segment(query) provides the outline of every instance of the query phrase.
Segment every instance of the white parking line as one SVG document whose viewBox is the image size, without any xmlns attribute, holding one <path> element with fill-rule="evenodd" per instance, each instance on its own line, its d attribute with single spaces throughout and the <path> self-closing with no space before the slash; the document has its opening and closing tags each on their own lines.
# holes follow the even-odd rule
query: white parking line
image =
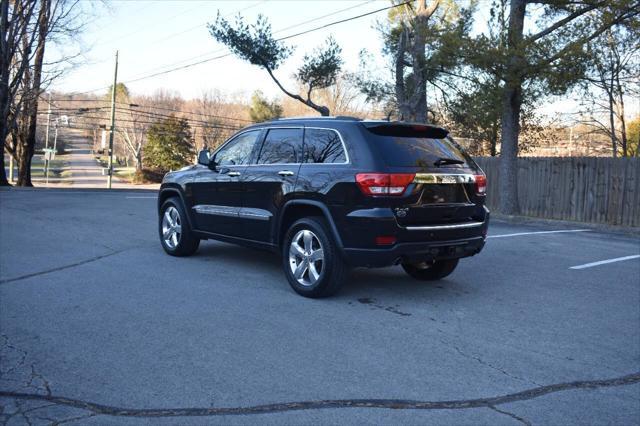
<svg viewBox="0 0 640 426">
<path fill-rule="evenodd" d="M 519 236 L 529 235 L 546 234 L 563 233 L 586 232 L 591 231 L 587 229 L 576 229 L 574 230 L 561 230 L 545 231 L 529 232 L 525 232 L 508 234 L 490 235 L 486 238 L 499 238 Z"/>
<path fill-rule="evenodd" d="M 126 196 L 127 199 L 157 199 L 157 196 Z"/>
<path fill-rule="evenodd" d="M 640 255 L 630 255 L 632 256 L 628 256 L 610 259 L 585 264 L 571 267 L 568 269 L 583 269 L 601 265 L 628 260 L 639 258 L 640 258 Z"/>
</svg>

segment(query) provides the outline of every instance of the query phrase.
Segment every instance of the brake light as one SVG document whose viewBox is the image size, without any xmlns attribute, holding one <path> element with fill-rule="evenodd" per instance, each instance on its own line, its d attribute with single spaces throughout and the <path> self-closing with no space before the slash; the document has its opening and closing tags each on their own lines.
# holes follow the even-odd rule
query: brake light
<svg viewBox="0 0 640 426">
<path fill-rule="evenodd" d="M 485 175 L 475 175 L 475 179 L 476 195 L 484 195 L 486 194 L 487 186 L 487 180 Z"/>
<path fill-rule="evenodd" d="M 411 174 L 395 173 L 361 173 L 356 175 L 356 182 L 361 190 L 365 195 L 378 196 L 399 196 L 403 194 L 408 186 L 415 179 L 415 173 Z"/>
</svg>

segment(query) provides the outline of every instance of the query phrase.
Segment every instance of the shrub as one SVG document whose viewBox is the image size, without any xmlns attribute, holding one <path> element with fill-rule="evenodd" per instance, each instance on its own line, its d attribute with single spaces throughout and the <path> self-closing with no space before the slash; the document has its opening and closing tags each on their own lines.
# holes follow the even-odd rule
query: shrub
<svg viewBox="0 0 640 426">
<path fill-rule="evenodd" d="M 186 120 L 177 118 L 172 116 L 150 126 L 147 135 L 148 141 L 144 148 L 144 167 L 165 173 L 171 170 L 176 170 L 193 162 L 195 154 L 191 138 L 190 126 Z"/>
</svg>

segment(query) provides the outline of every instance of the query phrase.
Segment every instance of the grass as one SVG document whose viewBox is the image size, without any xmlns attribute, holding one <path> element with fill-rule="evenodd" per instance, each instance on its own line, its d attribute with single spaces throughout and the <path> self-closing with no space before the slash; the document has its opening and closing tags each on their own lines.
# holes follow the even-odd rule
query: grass
<svg viewBox="0 0 640 426">
<path fill-rule="evenodd" d="M 65 156 L 57 155 L 55 159 L 49 162 L 49 178 L 70 177 L 70 171 L 62 170 L 67 164 L 64 157 Z M 44 168 L 45 164 L 42 154 L 37 154 L 33 156 L 31 164 L 31 174 L 32 178 L 41 179 L 45 178 Z M 17 179 L 18 173 L 18 167 L 16 162 L 14 162 L 14 183 Z M 9 161 L 5 158 L 6 172 L 8 178 L 9 176 Z"/>
<path fill-rule="evenodd" d="M 125 180 L 130 183 L 131 183 L 135 174 L 135 168 L 114 168 L 114 175 L 119 178 Z"/>
</svg>

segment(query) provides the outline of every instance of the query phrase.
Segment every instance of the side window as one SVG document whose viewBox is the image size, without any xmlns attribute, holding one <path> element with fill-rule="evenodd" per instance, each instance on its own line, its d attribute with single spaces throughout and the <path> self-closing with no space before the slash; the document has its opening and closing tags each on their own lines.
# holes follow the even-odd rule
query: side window
<svg viewBox="0 0 640 426">
<path fill-rule="evenodd" d="M 260 134 L 260 130 L 255 130 L 244 133 L 234 139 L 216 153 L 216 163 L 221 166 L 238 165 L 243 165 L 248 164 L 252 152 L 258 137 Z"/>
<path fill-rule="evenodd" d="M 262 164 L 301 163 L 302 149 L 303 129 L 291 129 L 273 129 L 269 130 L 262 147 L 257 163 Z"/>
<path fill-rule="evenodd" d="M 342 163 L 346 162 L 346 156 L 338 133 L 332 130 L 324 129 L 306 129 L 304 137 L 304 153 L 305 163 Z"/>
</svg>

